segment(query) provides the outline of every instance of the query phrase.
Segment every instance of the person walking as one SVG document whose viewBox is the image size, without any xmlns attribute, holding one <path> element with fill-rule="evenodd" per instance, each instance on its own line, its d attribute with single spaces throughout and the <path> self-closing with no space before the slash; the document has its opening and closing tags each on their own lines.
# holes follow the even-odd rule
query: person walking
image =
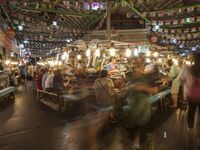
<svg viewBox="0 0 200 150">
<path fill-rule="evenodd" d="M 174 64 L 174 62 L 170 59 L 168 62 L 168 66 L 170 67 L 170 71 L 168 76 L 169 80 L 169 81 L 171 84 L 171 89 L 172 105 L 169 107 L 175 108 L 177 107 L 178 101 L 179 87 L 180 89 L 181 82 L 179 78 L 179 69 L 178 65 Z"/>
<path fill-rule="evenodd" d="M 192 131 L 194 127 L 195 117 L 196 111 L 198 106 L 200 110 L 200 53 L 198 53 L 193 56 L 193 61 L 194 61 L 192 66 L 186 69 L 185 70 L 180 77 L 180 78 L 184 85 L 184 96 L 185 94 L 187 101 L 188 99 L 188 105 L 189 107 L 187 117 L 187 121 L 189 130 Z"/>
</svg>

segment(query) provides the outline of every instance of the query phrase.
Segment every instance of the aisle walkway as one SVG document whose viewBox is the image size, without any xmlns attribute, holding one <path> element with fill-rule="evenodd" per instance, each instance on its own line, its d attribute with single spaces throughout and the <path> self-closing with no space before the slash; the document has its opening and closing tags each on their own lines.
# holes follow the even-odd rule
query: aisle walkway
<svg viewBox="0 0 200 150">
<path fill-rule="evenodd" d="M 20 87 L 14 103 L 7 105 L 9 106 L 0 107 L 0 150 L 94 150 L 98 148 L 105 150 L 130 150 L 130 142 L 127 137 L 127 133 L 122 127 L 116 127 L 107 129 L 102 133 L 108 133 L 98 142 L 96 141 L 99 131 L 102 126 L 102 118 L 104 121 L 104 116 L 90 115 L 86 117 L 69 117 L 68 115 L 57 113 L 48 108 L 42 104 L 32 100 L 31 96 L 24 92 Z M 169 111 L 164 114 L 158 114 L 153 117 L 152 121 L 154 125 L 155 129 L 149 126 L 153 134 L 153 141 L 150 142 L 155 150 L 197 150 L 197 140 L 188 145 L 185 117 L 185 113 L 182 114 L 179 121 L 179 111 Z M 195 139 L 200 139 L 200 120 L 197 121 L 199 127 L 194 136 Z M 192 149 L 191 149 L 191 145 L 193 145 Z"/>
</svg>

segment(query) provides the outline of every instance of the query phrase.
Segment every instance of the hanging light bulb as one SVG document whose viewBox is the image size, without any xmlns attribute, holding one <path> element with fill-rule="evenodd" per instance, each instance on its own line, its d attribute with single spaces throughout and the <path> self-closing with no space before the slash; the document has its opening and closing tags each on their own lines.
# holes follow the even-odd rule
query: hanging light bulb
<svg viewBox="0 0 200 150">
<path fill-rule="evenodd" d="M 81 60 L 82 56 L 81 55 L 77 55 L 77 59 L 80 60 Z"/>
<path fill-rule="evenodd" d="M 62 64 L 61 60 L 60 62 L 59 60 L 58 65 L 61 66 Z"/>
<path fill-rule="evenodd" d="M 68 62 L 69 58 L 69 51 L 66 56 L 66 59 Z"/>
<path fill-rule="evenodd" d="M 146 63 L 150 63 L 152 61 L 148 58 L 146 58 Z"/>
<path fill-rule="evenodd" d="M 160 57 L 158 60 L 158 63 L 162 63 L 162 59 Z"/>
<path fill-rule="evenodd" d="M 23 26 L 22 25 L 18 25 L 18 30 L 21 31 L 23 30 Z"/>
<path fill-rule="evenodd" d="M 131 57 L 132 53 L 133 52 L 129 49 L 131 48 L 127 48 L 125 51 L 125 56 L 127 57 Z"/>
<path fill-rule="evenodd" d="M 110 56 L 114 57 L 116 54 L 116 49 L 112 48 L 109 49 L 110 55 Z"/>
<path fill-rule="evenodd" d="M 159 53 L 158 55 L 158 52 L 154 52 L 153 56 L 156 57 L 158 57 Z"/>
<path fill-rule="evenodd" d="M 101 56 L 100 49 L 98 47 L 95 52 L 96 57 L 100 57 Z"/>
<path fill-rule="evenodd" d="M 6 65 L 10 64 L 10 60 L 6 60 L 5 63 Z"/>
<path fill-rule="evenodd" d="M 159 30 L 160 26 L 158 25 L 156 25 L 154 26 L 155 30 Z"/>
<path fill-rule="evenodd" d="M 58 60 L 57 60 L 53 63 L 56 65 L 58 65 Z"/>
<path fill-rule="evenodd" d="M 176 66 L 177 64 L 178 66 L 178 60 L 174 58 L 172 60 Z"/>
<path fill-rule="evenodd" d="M 134 55 L 136 58 L 139 54 L 139 52 L 137 48 L 136 47 L 134 51 Z"/>
<path fill-rule="evenodd" d="M 67 56 L 67 52 L 66 53 L 65 51 L 61 57 L 62 60 L 66 60 Z"/>
<path fill-rule="evenodd" d="M 91 50 L 88 48 L 86 51 L 86 56 L 89 57 L 91 56 Z"/>
<path fill-rule="evenodd" d="M 147 57 L 150 57 L 151 56 L 151 52 L 149 51 L 147 51 L 146 54 Z"/>
</svg>

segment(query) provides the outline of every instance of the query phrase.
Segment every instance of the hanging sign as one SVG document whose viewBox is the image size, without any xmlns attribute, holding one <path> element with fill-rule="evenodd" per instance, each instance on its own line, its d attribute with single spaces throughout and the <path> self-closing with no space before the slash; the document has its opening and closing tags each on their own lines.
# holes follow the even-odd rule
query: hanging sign
<svg viewBox="0 0 200 150">
<path fill-rule="evenodd" d="M 173 24 L 175 25 L 178 24 L 179 21 L 177 20 L 173 20 Z"/>
</svg>

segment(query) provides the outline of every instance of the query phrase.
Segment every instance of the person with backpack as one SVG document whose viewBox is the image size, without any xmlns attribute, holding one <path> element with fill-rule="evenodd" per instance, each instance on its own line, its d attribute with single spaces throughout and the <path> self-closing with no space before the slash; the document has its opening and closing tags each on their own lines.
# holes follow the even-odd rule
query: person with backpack
<svg viewBox="0 0 200 150">
<path fill-rule="evenodd" d="M 184 94 L 186 98 L 188 101 L 188 107 L 187 121 L 189 129 L 193 130 L 192 129 L 194 128 L 195 116 L 197 108 L 198 106 L 200 110 L 200 53 L 198 53 L 193 56 L 193 65 L 190 67 L 184 70 L 185 71 L 181 74 L 180 78 L 183 84 L 184 88 Z"/>
</svg>

